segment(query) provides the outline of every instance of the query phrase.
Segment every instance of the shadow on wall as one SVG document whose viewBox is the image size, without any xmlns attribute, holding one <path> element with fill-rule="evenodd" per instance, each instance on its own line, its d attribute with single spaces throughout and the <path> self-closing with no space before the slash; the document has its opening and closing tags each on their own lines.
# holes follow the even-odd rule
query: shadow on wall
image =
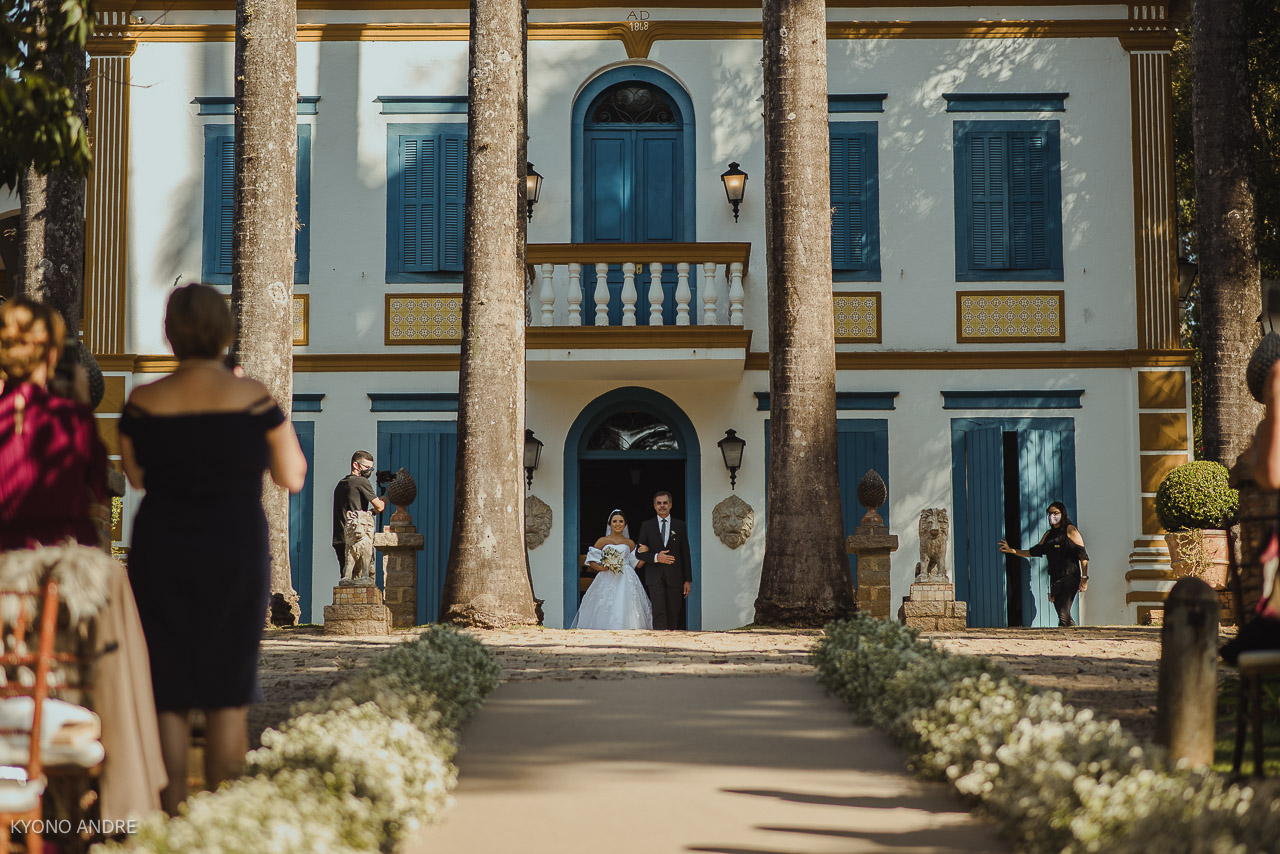
<svg viewBox="0 0 1280 854">
<path fill-rule="evenodd" d="M 19 211 L 15 210 L 0 214 L 0 298 L 8 298 L 14 295 L 16 283 L 14 275 L 18 267 L 18 235 Z"/>
</svg>

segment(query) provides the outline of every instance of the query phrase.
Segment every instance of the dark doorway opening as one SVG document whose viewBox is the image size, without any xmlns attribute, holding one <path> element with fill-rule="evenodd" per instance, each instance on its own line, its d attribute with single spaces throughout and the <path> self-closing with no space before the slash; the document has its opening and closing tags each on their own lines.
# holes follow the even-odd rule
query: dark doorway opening
<svg viewBox="0 0 1280 854">
<path fill-rule="evenodd" d="M 1004 538 L 1012 547 L 1020 549 L 1029 548 L 1030 544 L 1021 543 L 1021 515 L 1018 461 L 1018 434 L 1014 431 L 1005 431 L 1002 435 L 1003 454 L 1002 467 L 1004 486 Z M 1013 555 L 1005 554 L 1007 612 L 1008 626 L 1023 626 L 1023 603 L 1025 582 L 1023 576 L 1023 559 Z"/>
<path fill-rule="evenodd" d="M 605 533 L 608 515 L 612 509 L 621 509 L 628 519 L 632 538 L 637 537 L 641 522 L 656 515 L 653 509 L 653 494 L 660 490 L 671 492 L 673 500 L 673 517 L 686 521 L 685 488 L 685 459 L 647 459 L 637 456 L 630 459 L 582 459 L 579 464 L 580 517 L 578 521 L 578 539 L 580 556 Z M 594 574 L 583 569 L 580 559 L 579 602 Z M 681 629 L 687 624 L 682 613 Z"/>
</svg>

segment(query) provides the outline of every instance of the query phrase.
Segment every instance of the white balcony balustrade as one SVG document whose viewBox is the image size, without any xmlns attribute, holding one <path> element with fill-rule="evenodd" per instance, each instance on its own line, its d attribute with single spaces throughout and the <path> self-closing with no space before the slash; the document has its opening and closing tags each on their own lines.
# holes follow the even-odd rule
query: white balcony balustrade
<svg viewBox="0 0 1280 854">
<path fill-rule="evenodd" d="M 529 316 L 531 325 L 552 326 L 743 326 L 744 279 L 749 263 L 750 243 L 650 243 L 594 244 L 530 244 L 527 248 Z"/>
</svg>

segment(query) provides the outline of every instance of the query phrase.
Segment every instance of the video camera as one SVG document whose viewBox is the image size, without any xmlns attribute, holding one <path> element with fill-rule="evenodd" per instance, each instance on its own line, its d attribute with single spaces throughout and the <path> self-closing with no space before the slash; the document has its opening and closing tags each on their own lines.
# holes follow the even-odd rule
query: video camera
<svg viewBox="0 0 1280 854">
<path fill-rule="evenodd" d="M 393 481 L 397 474 L 397 472 L 389 470 L 380 470 L 376 472 L 376 482 L 380 487 Z"/>
</svg>

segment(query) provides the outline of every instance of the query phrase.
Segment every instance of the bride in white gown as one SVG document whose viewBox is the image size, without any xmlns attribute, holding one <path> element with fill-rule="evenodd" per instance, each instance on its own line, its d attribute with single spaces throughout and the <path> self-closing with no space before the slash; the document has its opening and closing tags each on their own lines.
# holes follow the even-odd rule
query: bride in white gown
<svg viewBox="0 0 1280 854">
<path fill-rule="evenodd" d="M 586 565 L 598 573 L 584 595 L 572 628 L 620 630 L 652 628 L 652 607 L 644 587 L 634 569 L 638 561 L 634 542 L 627 537 L 629 533 L 626 518 L 620 510 L 613 510 L 609 516 L 608 533 L 588 549 Z"/>
</svg>

